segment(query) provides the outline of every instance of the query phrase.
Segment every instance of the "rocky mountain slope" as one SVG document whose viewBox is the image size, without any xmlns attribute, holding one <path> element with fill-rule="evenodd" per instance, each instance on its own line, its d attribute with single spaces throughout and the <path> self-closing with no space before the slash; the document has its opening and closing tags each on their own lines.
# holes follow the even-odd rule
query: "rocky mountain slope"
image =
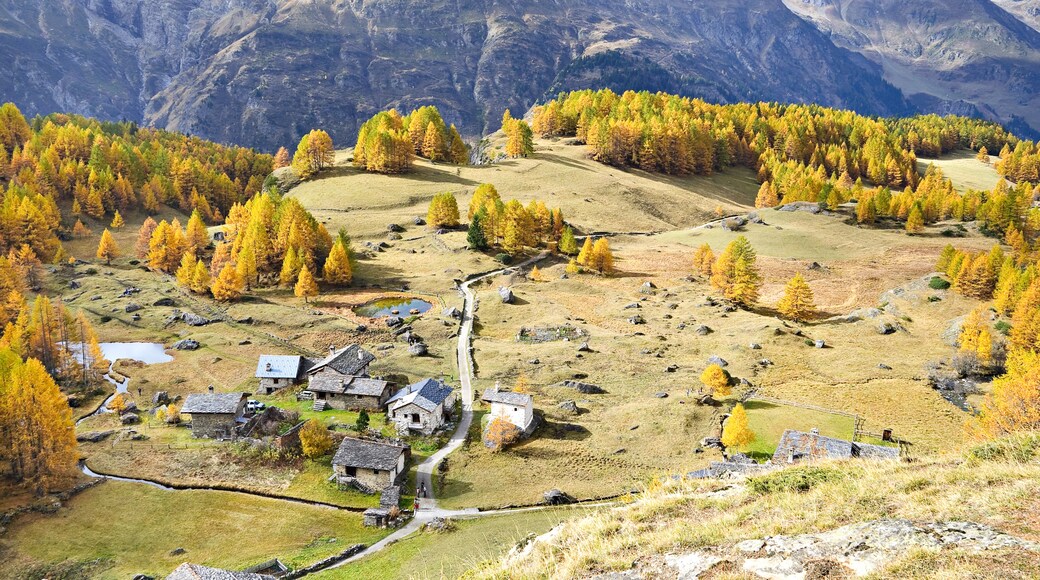
<svg viewBox="0 0 1040 580">
<path fill-rule="evenodd" d="M 271 149 L 292 143 L 306 130 L 321 125 L 341 144 L 352 139 L 360 122 L 378 109 L 433 103 L 470 138 L 497 128 L 502 110 L 524 111 L 549 91 L 586 87 L 668 89 L 719 101 L 756 99 L 816 102 L 884 115 L 920 110 L 976 111 L 1006 121 L 1017 115 L 1032 127 L 1040 127 L 1033 101 L 1040 34 L 987 1 L 961 0 L 989 16 L 984 42 L 957 45 L 925 60 L 878 58 L 874 49 L 896 50 L 832 16 L 838 6 L 764 0 L 689 3 L 672 0 L 543 0 L 521 3 L 500 0 L 460 0 L 448 3 L 375 0 L 14 0 L 0 7 L 0 57 L 12 64 L 0 72 L 0 100 L 13 100 L 28 113 L 68 111 L 109 118 L 128 118 L 209 138 Z M 881 0 L 870 1 L 880 7 L 853 21 L 882 22 Z M 1002 96 L 983 105 L 982 87 L 990 85 Z M 927 34 L 959 28 L 942 18 Z M 1030 14 L 1029 1 L 1003 0 Z M 1013 51 L 1004 60 L 994 53 L 1002 45 Z M 923 87 L 912 86 L 906 76 L 922 79 Z"/>
</svg>

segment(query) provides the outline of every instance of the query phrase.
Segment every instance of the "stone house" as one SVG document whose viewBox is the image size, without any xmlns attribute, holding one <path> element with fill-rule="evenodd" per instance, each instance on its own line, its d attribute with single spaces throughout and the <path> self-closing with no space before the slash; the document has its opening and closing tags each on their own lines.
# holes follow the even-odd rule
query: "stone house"
<svg viewBox="0 0 1040 580">
<path fill-rule="evenodd" d="M 353 486 L 369 493 L 374 493 L 396 484 L 405 475 L 407 459 L 410 454 L 410 448 L 406 446 L 347 437 L 342 441 L 332 460 L 333 473 L 340 487 Z"/>
<path fill-rule="evenodd" d="M 511 423 L 527 434 L 534 423 L 533 398 L 527 394 L 499 390 L 497 385 L 484 391 L 481 399 L 490 405 L 489 421 L 501 418 Z"/>
<path fill-rule="evenodd" d="M 260 380 L 258 394 L 268 395 L 282 388 L 300 384 L 308 366 L 306 359 L 300 356 L 282 355 L 260 355 L 255 376 Z"/>
<path fill-rule="evenodd" d="M 443 425 L 450 416 L 455 403 L 455 392 L 451 387 L 436 379 L 428 378 L 399 389 L 387 402 L 388 410 L 388 419 L 396 425 L 399 431 L 413 431 L 428 435 Z"/>
<path fill-rule="evenodd" d="M 900 448 L 890 447 L 850 441 L 820 435 L 817 429 L 812 429 L 809 433 L 789 429 L 784 432 L 771 460 L 773 464 L 779 465 L 828 459 L 866 458 L 875 459 L 898 460 L 900 456 Z"/>
<path fill-rule="evenodd" d="M 311 378 L 308 389 L 314 393 L 314 410 L 323 410 L 330 408 L 345 410 L 355 410 L 364 409 L 372 411 L 381 411 L 385 405 L 391 393 L 391 385 L 386 381 L 372 378 L 340 375 L 332 372 L 325 372 Z"/>
<path fill-rule="evenodd" d="M 249 397 L 249 393 L 194 393 L 189 395 L 180 410 L 181 413 L 191 415 L 192 436 L 224 439 L 233 438 L 237 424 L 246 421 L 243 417 L 246 403 Z"/>
<path fill-rule="evenodd" d="M 306 371 L 307 375 L 312 379 L 317 376 L 331 374 L 345 376 L 368 376 L 368 366 L 376 357 L 358 345 L 349 345 L 341 349 L 330 346 L 330 351 L 327 357 L 317 362 Z"/>
</svg>

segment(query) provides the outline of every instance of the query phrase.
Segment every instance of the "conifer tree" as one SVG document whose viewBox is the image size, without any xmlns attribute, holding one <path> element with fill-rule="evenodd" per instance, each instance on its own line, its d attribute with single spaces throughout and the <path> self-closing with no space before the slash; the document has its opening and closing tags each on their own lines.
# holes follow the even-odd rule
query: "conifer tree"
<svg viewBox="0 0 1040 580">
<path fill-rule="evenodd" d="M 198 209 L 194 209 L 187 224 L 185 236 L 187 245 L 187 250 L 191 252 L 197 252 L 205 248 L 209 242 L 209 236 L 201 215 Z"/>
<path fill-rule="evenodd" d="M 486 209 L 493 205 L 495 201 L 500 201 L 500 196 L 497 190 L 492 184 L 485 183 L 479 185 L 475 190 L 470 202 L 467 219 L 472 219 L 474 215 L 482 209 Z"/>
<path fill-rule="evenodd" d="M 426 127 L 425 133 L 422 144 L 422 156 L 435 162 L 444 160 L 444 148 L 445 136 L 441 134 L 435 122 L 431 120 Z"/>
<path fill-rule="evenodd" d="M 273 168 L 276 169 L 282 168 L 288 166 L 290 163 L 290 158 L 287 150 L 284 146 L 279 148 L 273 160 Z"/>
<path fill-rule="evenodd" d="M 725 297 L 747 308 L 757 302 L 761 278 L 756 265 L 756 253 L 745 236 L 740 236 L 728 244 L 723 253 L 718 258 L 712 268 L 711 284 L 724 292 Z"/>
<path fill-rule="evenodd" d="M 235 266 L 232 262 L 227 262 L 223 267 L 217 277 L 213 282 L 211 287 L 211 291 L 215 300 L 223 302 L 235 300 L 241 296 L 244 288 L 244 283 L 239 275 Z"/>
<path fill-rule="evenodd" d="M 454 124 L 451 124 L 449 131 L 450 136 L 449 153 L 449 158 L 450 162 L 459 165 L 465 165 L 469 160 L 467 148 Z"/>
<path fill-rule="evenodd" d="M 197 260 L 193 252 L 185 252 L 175 275 L 179 284 L 187 288 L 192 288 L 193 282 L 195 277 L 195 273 Z"/>
<path fill-rule="evenodd" d="M 579 253 L 576 259 L 578 265 L 584 267 L 592 267 L 592 261 L 594 253 L 594 242 L 591 236 L 587 236 Z"/>
<path fill-rule="evenodd" d="M 158 225 L 151 216 L 147 217 L 139 230 L 137 240 L 135 244 L 135 253 L 138 258 L 143 259 L 147 258 L 149 253 L 149 243 L 154 232 Z"/>
<path fill-rule="evenodd" d="M 873 198 L 862 198 L 857 201 L 856 210 L 856 214 L 857 222 L 863 224 L 872 224 L 876 221 L 877 213 L 874 200 Z"/>
<path fill-rule="evenodd" d="M 457 201 L 451 192 L 443 192 L 434 196 L 429 207 L 427 215 L 427 222 L 430 226 L 435 228 L 444 227 L 457 227 L 459 224 L 459 211 Z"/>
<path fill-rule="evenodd" d="M 106 260 L 106 264 L 110 264 L 112 259 L 120 256 L 121 255 L 120 251 L 109 230 L 106 228 L 102 234 L 96 254 L 96 258 Z"/>
<path fill-rule="evenodd" d="M 581 271 L 581 267 L 578 262 L 576 258 L 572 258 L 568 263 L 565 270 L 567 274 L 571 274 L 571 275 L 579 273 Z"/>
<path fill-rule="evenodd" d="M 301 270 L 296 284 L 294 288 L 294 294 L 298 297 L 303 297 L 306 304 L 310 297 L 318 296 L 318 287 L 316 282 L 308 267 L 304 266 Z"/>
<path fill-rule="evenodd" d="M 717 397 L 724 397 L 730 395 L 732 391 L 730 384 L 732 379 L 721 366 L 717 364 L 711 364 L 704 370 L 700 376 L 700 380 L 705 386 L 709 388 L 712 394 Z"/>
<path fill-rule="evenodd" d="M 236 259 L 236 270 L 239 278 L 244 283 L 246 288 L 249 289 L 255 284 L 259 284 L 259 271 L 256 258 L 252 246 L 245 245 L 239 253 Z"/>
<path fill-rule="evenodd" d="M 471 250 L 483 251 L 488 247 L 488 243 L 484 233 L 482 222 L 483 216 L 487 214 L 483 212 L 479 212 L 471 217 L 467 235 L 467 242 Z"/>
<path fill-rule="evenodd" d="M 761 185 L 755 200 L 755 208 L 770 208 L 779 205 L 779 199 L 776 191 L 773 186 L 769 181 L 765 181 Z"/>
<path fill-rule="evenodd" d="M 936 264 L 936 270 L 946 272 L 954 258 L 956 257 L 957 251 L 951 244 L 947 244 L 943 249 Z"/>
<path fill-rule="evenodd" d="M 117 209 L 114 214 L 113 218 L 110 224 L 110 228 L 117 229 L 121 228 L 125 226 L 125 222 L 123 218 Z"/>
<path fill-rule="evenodd" d="M 332 284 L 341 285 L 346 285 L 350 283 L 352 279 L 352 273 L 350 261 L 346 250 L 341 240 L 337 240 L 334 245 L 324 265 L 323 273 L 325 281 Z"/>
<path fill-rule="evenodd" d="M 592 251 L 592 255 L 589 261 L 589 266 L 599 272 L 608 275 L 614 272 L 614 258 L 606 238 L 600 238 L 594 243 Z"/>
<path fill-rule="evenodd" d="M 202 259 L 198 259 L 195 265 L 190 286 L 192 291 L 199 294 L 203 294 L 207 292 L 211 285 L 211 278 L 210 271 Z"/>
<path fill-rule="evenodd" d="M 85 226 L 82 221 L 77 219 L 72 232 L 74 237 L 79 238 L 87 237 L 91 235 L 91 230 Z"/>
<path fill-rule="evenodd" d="M 561 253 L 567 256 L 572 256 L 578 253 L 577 243 L 572 228 L 569 226 L 565 226 L 562 231 L 558 248 Z"/>
<path fill-rule="evenodd" d="M 969 425 L 969 434 L 980 439 L 991 439 L 1019 432 L 1034 432 L 1040 429 L 1040 353 L 1030 349 L 1012 349 L 1009 353 L 1006 366 L 1007 373 L 993 381 L 992 393 L 986 397 L 978 415 Z"/>
<path fill-rule="evenodd" d="M 743 449 L 755 441 L 756 437 L 753 431 L 750 429 L 748 420 L 744 406 L 738 402 L 734 407 L 724 426 L 721 440 L 723 445 L 728 448 Z"/>
<path fill-rule="evenodd" d="M 529 278 L 533 281 L 542 281 L 542 276 L 541 272 L 536 264 L 532 269 L 529 274 Z"/>
<path fill-rule="evenodd" d="M 924 227 L 923 215 L 920 204 L 915 203 L 911 209 L 905 225 L 906 232 L 910 234 L 915 234 L 921 232 Z"/>
<path fill-rule="evenodd" d="M 694 271 L 706 276 L 711 275 L 713 265 L 716 261 L 716 257 L 709 244 L 705 243 L 700 246 L 695 253 L 693 261 L 693 265 Z"/>
<path fill-rule="evenodd" d="M 798 321 L 806 321 L 813 315 L 815 308 L 813 301 L 813 293 L 801 273 L 797 273 L 787 284 L 784 295 L 778 304 L 778 310 L 784 317 Z"/>
</svg>

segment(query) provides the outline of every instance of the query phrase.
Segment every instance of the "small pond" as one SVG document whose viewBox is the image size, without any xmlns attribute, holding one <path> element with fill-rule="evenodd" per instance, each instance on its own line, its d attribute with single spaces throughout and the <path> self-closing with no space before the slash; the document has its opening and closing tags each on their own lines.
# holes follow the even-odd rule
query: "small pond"
<svg viewBox="0 0 1040 580">
<path fill-rule="evenodd" d="M 378 318 L 390 316 L 406 316 L 425 313 L 432 307 L 431 303 L 417 298 L 407 297 L 389 297 L 376 300 L 354 308 L 354 312 L 360 315 L 373 318 Z"/>
<path fill-rule="evenodd" d="M 113 362 L 118 359 L 129 359 L 139 361 L 146 364 L 155 364 L 173 361 L 173 357 L 167 354 L 163 345 L 158 343 L 132 342 L 121 342 L 109 343 L 105 342 L 99 345 L 106 359 Z"/>
</svg>

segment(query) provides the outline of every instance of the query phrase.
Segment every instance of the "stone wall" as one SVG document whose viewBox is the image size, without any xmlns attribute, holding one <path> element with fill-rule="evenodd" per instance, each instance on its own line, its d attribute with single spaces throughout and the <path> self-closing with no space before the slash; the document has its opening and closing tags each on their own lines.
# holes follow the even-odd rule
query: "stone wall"
<svg viewBox="0 0 1040 580">
<path fill-rule="evenodd" d="M 324 399 L 332 408 L 340 410 L 357 410 L 364 409 L 378 412 L 382 411 L 386 397 L 363 396 L 355 395 L 332 393 L 326 393 L 326 398 Z"/>
<path fill-rule="evenodd" d="M 196 437 L 223 438 L 231 438 L 234 432 L 235 424 L 235 414 L 191 414 L 192 434 Z"/>
</svg>

